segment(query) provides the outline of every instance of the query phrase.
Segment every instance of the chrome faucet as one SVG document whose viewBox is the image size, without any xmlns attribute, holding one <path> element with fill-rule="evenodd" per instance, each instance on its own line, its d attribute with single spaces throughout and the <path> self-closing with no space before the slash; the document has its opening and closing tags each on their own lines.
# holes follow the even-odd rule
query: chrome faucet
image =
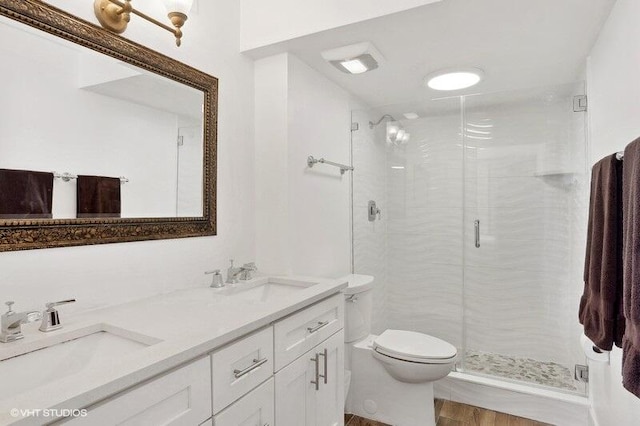
<svg viewBox="0 0 640 426">
<path fill-rule="evenodd" d="M 46 304 L 46 309 L 43 313 L 42 318 L 42 322 L 39 330 L 43 332 L 48 332 L 62 328 L 62 324 L 60 321 L 59 314 L 55 307 L 66 304 L 75 302 L 75 299 L 70 299 L 61 301 L 49 303 Z"/>
<path fill-rule="evenodd" d="M 12 342 L 23 338 L 24 336 L 21 329 L 21 325 L 24 324 L 37 321 L 42 319 L 42 313 L 39 311 L 33 311 L 17 313 L 12 310 L 13 301 L 9 301 L 5 303 L 8 307 L 8 311 L 0 317 L 0 342 L 5 343 Z"/>
<path fill-rule="evenodd" d="M 244 264 L 242 267 L 234 267 L 233 264 L 234 260 L 230 260 L 231 264 L 227 271 L 227 277 L 226 282 L 231 284 L 238 283 L 239 279 L 244 281 L 252 279 L 252 273 L 257 271 L 257 267 L 254 262 Z M 240 276 L 240 278 L 237 277 Z"/>
</svg>

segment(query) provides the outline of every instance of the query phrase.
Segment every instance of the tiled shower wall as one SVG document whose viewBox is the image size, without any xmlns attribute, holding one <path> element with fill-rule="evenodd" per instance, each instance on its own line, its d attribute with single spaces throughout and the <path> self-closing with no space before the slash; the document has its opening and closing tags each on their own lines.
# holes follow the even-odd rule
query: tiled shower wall
<svg viewBox="0 0 640 426">
<path fill-rule="evenodd" d="M 372 131 L 361 122 L 373 117 L 358 111 L 353 116 L 361 128 L 353 134 L 354 186 L 354 272 L 376 275 L 377 282 L 374 333 L 389 328 L 412 330 L 438 336 L 462 349 L 529 358 L 568 366 L 585 362 L 578 342 L 577 307 L 581 291 L 587 195 L 585 165 L 584 113 L 572 112 L 573 86 L 525 93 L 467 97 L 463 106 L 459 99 L 436 101 L 429 108 L 432 112 L 416 120 L 401 120 L 411 137 L 410 143 L 395 148 L 386 144 L 384 123 Z M 367 222 L 366 200 L 376 199 L 383 213 L 381 221 Z M 481 248 L 475 248 L 473 220 L 481 223 Z M 464 141 L 461 129 L 464 120 Z"/>
</svg>

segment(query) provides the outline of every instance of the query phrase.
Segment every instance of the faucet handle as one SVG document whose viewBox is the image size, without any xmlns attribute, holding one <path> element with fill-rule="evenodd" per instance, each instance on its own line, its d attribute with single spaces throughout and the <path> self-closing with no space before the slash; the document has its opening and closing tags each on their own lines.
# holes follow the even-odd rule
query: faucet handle
<svg viewBox="0 0 640 426">
<path fill-rule="evenodd" d="M 76 302 L 76 299 L 69 299 L 67 300 L 66 300 L 55 302 L 46 303 L 45 307 L 46 305 L 47 310 L 50 310 L 55 307 L 58 306 L 62 305 Z"/>
<path fill-rule="evenodd" d="M 213 277 L 212 282 L 210 286 L 212 288 L 220 288 L 224 287 L 222 276 L 219 269 L 215 269 L 217 270 L 207 271 L 206 270 L 205 275 L 212 274 L 213 274 Z"/>
<path fill-rule="evenodd" d="M 251 263 L 247 263 L 242 266 L 243 269 L 252 270 L 250 271 L 255 271 L 257 270 L 257 266 L 256 266 L 255 262 L 249 262 Z"/>
<path fill-rule="evenodd" d="M 12 306 L 13 306 L 15 302 L 13 301 L 9 301 L 5 302 L 5 304 L 8 308 L 7 312 L 5 313 L 9 314 L 13 314 Z"/>
<path fill-rule="evenodd" d="M 41 317 L 42 321 L 41 325 L 39 330 L 43 332 L 48 332 L 62 328 L 58 311 L 54 307 L 75 302 L 77 299 L 69 299 L 65 300 L 56 302 L 46 303 L 46 309 Z"/>
</svg>

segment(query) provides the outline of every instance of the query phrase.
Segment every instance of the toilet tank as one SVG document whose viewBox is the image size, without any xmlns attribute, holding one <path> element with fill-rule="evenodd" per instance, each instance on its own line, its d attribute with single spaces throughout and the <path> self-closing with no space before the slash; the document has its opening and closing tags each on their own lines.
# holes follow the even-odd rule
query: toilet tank
<svg viewBox="0 0 640 426">
<path fill-rule="evenodd" d="M 371 331 L 372 310 L 373 306 L 372 294 L 372 290 L 374 283 L 374 277 L 369 275 L 351 274 L 341 278 L 348 282 L 348 287 L 344 290 L 345 302 L 345 342 L 348 343 L 359 340 L 369 335 Z"/>
</svg>

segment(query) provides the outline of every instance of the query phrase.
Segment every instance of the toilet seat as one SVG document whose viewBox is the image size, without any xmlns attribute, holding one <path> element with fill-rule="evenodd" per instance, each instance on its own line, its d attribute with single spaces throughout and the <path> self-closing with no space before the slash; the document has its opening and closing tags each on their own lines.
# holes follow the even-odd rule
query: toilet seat
<svg viewBox="0 0 640 426">
<path fill-rule="evenodd" d="M 373 345 L 373 349 L 380 354 L 405 361 L 427 364 L 445 364 L 453 362 L 457 354 L 457 349 L 449 343 L 435 337 L 420 333 L 402 330 L 387 330 L 374 340 Z"/>
</svg>

